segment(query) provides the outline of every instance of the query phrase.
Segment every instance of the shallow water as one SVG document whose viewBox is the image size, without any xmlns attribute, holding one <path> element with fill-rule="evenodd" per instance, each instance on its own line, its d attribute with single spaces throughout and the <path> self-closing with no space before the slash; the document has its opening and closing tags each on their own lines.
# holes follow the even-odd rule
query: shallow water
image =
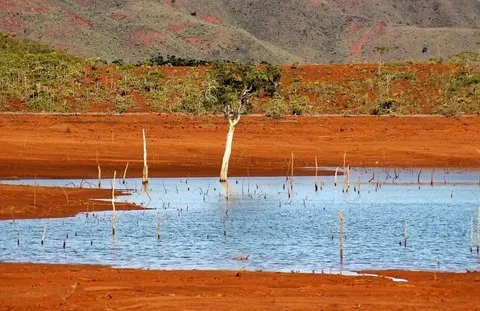
<svg viewBox="0 0 480 311">
<path fill-rule="evenodd" d="M 15 262 L 80 263 L 156 269 L 240 269 L 278 271 L 355 271 L 365 269 L 402 269 L 451 271 L 480 270 L 480 260 L 475 251 L 470 253 L 471 217 L 475 219 L 475 240 L 477 212 L 480 195 L 477 172 L 468 172 L 436 170 L 434 174 L 434 187 L 430 186 L 431 171 L 423 173 L 422 184 L 417 184 L 418 171 L 403 170 L 396 172 L 399 176 L 394 180 L 395 173 L 377 170 L 376 177 L 381 183 L 377 189 L 376 180 L 369 183 L 372 170 L 352 170 L 350 192 L 342 192 L 343 177 L 338 176 L 338 186 L 333 186 L 333 176 L 319 178 L 319 192 L 314 191 L 313 177 L 294 177 L 292 197 L 288 198 L 284 177 L 270 178 L 231 178 L 228 200 L 224 189 L 216 178 L 194 178 L 150 179 L 148 194 L 140 190 L 118 200 L 127 200 L 148 206 L 149 210 L 143 211 L 118 212 L 116 218 L 116 236 L 111 235 L 111 212 L 83 214 L 71 218 L 57 219 L 0 221 L 0 260 Z M 344 213 L 344 263 L 340 264 L 338 211 Z M 41 185 L 79 185 L 82 181 L 38 180 Z M 141 188 L 140 179 L 128 179 L 126 186 L 117 182 L 116 188 Z M 408 221 L 408 242 L 406 248 L 398 244 L 403 238 L 405 220 Z M 45 226 L 47 239 L 42 247 L 39 243 Z M 250 256 L 244 261 L 233 260 L 234 256 Z M 360 193 L 352 191 L 357 189 L 358 175 L 361 179 Z M 157 239 L 157 222 L 160 218 L 160 240 Z M 8 183 L 31 183 L 31 181 L 16 181 Z M 109 181 L 103 181 L 104 186 L 109 186 Z M 91 184 L 83 182 L 84 187 Z"/>
</svg>

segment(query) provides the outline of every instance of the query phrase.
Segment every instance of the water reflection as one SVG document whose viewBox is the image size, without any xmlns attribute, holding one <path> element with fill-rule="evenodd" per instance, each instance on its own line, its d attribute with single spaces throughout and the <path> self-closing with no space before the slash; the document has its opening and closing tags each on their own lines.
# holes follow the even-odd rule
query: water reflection
<svg viewBox="0 0 480 311">
<path fill-rule="evenodd" d="M 374 180 L 372 170 L 360 169 L 350 171 L 357 191 L 342 192 L 342 176 L 338 176 L 338 186 L 334 187 L 334 177 L 319 177 L 316 192 L 314 177 L 294 177 L 294 187 L 284 178 L 231 178 L 228 187 L 224 188 L 216 178 L 196 178 L 150 179 L 148 187 L 142 190 L 140 179 L 127 179 L 124 184 L 119 180 L 116 188 L 137 189 L 131 196 L 119 198 L 148 206 L 146 211 L 118 212 L 116 219 L 116 235 L 111 237 L 111 212 L 82 214 L 71 218 L 59 219 L 0 221 L 0 260 L 42 262 L 103 264 L 126 267 L 165 269 L 245 269 L 255 270 L 327 272 L 340 270 L 340 231 L 338 213 L 343 214 L 343 269 L 350 271 L 362 269 L 414 269 L 460 271 L 480 269 L 479 258 L 475 252 L 470 253 L 472 217 L 476 231 L 477 207 L 480 196 L 477 172 L 468 172 L 444 174 L 437 169 L 430 185 L 431 175 L 418 182 L 418 170 L 391 170 L 385 173 L 376 168 Z M 78 180 L 38 180 L 37 183 L 50 185 L 81 184 Z M 43 248 L 40 242 L 45 228 L 46 232 Z M 84 186 L 95 182 L 83 181 Z M 407 247 L 402 242 L 408 237 Z M 245 257 L 249 260 L 234 260 Z"/>
</svg>

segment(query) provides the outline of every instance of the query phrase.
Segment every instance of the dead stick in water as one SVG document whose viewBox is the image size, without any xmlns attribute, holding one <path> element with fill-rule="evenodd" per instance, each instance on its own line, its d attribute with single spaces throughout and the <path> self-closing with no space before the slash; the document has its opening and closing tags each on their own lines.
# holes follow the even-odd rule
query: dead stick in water
<svg viewBox="0 0 480 311">
<path fill-rule="evenodd" d="M 286 177 L 286 181 L 288 181 L 288 176 L 290 171 L 290 167 L 291 159 L 289 159 L 287 163 L 287 167 L 285 177 Z"/>
<path fill-rule="evenodd" d="M 474 237 L 474 219 L 472 215 L 471 219 L 470 228 L 470 252 L 473 253 Z"/>
<path fill-rule="evenodd" d="M 361 179 L 360 175 L 359 174 L 358 178 L 357 193 L 360 194 Z"/>
<path fill-rule="evenodd" d="M 319 191 L 318 190 L 318 165 L 317 156 L 315 156 L 315 192 Z"/>
<path fill-rule="evenodd" d="M 101 188 L 101 168 L 99 162 L 98 150 L 97 148 L 96 155 L 96 160 L 98 172 L 98 188 Z"/>
<path fill-rule="evenodd" d="M 37 178 L 37 175 L 35 175 L 34 187 L 34 191 L 33 202 L 34 200 L 33 204 L 35 208 L 36 206 L 36 194 L 37 180 L 36 182 Z"/>
<path fill-rule="evenodd" d="M 116 171 L 114 171 L 114 173 L 112 183 L 112 201 L 111 199 L 112 207 L 112 235 L 115 235 L 116 227 L 116 217 L 115 198 L 115 189 L 116 175 Z"/>
<path fill-rule="evenodd" d="M 44 242 L 46 238 L 46 227 L 45 225 L 42 233 L 41 244 L 43 247 L 44 243 Z"/>
<path fill-rule="evenodd" d="M 145 131 L 146 130 L 142 129 L 143 137 L 143 156 L 144 164 L 142 182 L 143 184 L 147 184 L 148 182 L 148 174 L 147 155 L 147 151 L 146 140 Z"/>
<path fill-rule="evenodd" d="M 291 151 L 291 172 L 290 183 L 290 187 L 293 193 L 293 183 L 294 167 L 294 158 L 293 151 Z"/>
<path fill-rule="evenodd" d="M 350 185 L 350 165 L 347 165 L 347 192 L 349 191 Z"/>
<path fill-rule="evenodd" d="M 407 247 L 408 231 L 408 224 L 407 220 L 405 220 L 404 227 L 404 245 L 405 249 Z"/>
<path fill-rule="evenodd" d="M 340 228 L 340 237 L 339 235 L 340 241 L 340 262 L 343 263 L 343 251 L 344 237 L 343 220 L 343 213 L 341 212 L 338 213 Z"/>
<path fill-rule="evenodd" d="M 335 170 L 334 181 L 334 185 L 336 188 L 337 184 L 337 178 L 338 172 L 338 168 L 337 166 Z"/>
<path fill-rule="evenodd" d="M 477 254 L 479 254 L 480 252 L 480 203 L 479 203 L 477 211 Z"/>
<path fill-rule="evenodd" d="M 122 183 L 125 184 L 126 182 L 126 174 L 128 169 L 129 163 L 128 161 L 124 170 Z"/>
</svg>

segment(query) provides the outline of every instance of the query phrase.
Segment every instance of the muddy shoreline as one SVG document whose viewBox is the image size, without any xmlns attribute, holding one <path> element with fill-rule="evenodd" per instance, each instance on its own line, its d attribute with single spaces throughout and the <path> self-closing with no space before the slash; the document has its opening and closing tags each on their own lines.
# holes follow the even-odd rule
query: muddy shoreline
<svg viewBox="0 0 480 311">
<path fill-rule="evenodd" d="M 358 310 L 477 310 L 480 306 L 480 273 L 454 273 L 399 271 L 373 271 L 378 277 L 360 276 L 356 277 L 336 275 L 238 271 L 157 271 L 126 269 L 117 269 L 101 266 L 22 264 L 0 263 L 0 309 L 6 310 L 191 310 Z M 380 276 L 385 276 L 406 279 L 408 283 L 396 282 Z"/>
<path fill-rule="evenodd" d="M 106 201 L 99 201 L 99 199 L 104 199 L 111 198 L 111 190 L 105 189 L 73 188 L 8 185 L 0 185 L 0 220 L 29 219 L 52 218 L 61 218 L 74 216 L 79 213 L 93 213 L 101 211 L 108 211 L 112 210 L 112 206 L 110 202 Z M 141 210 L 142 208 L 134 204 L 124 203 L 116 203 L 116 210 Z M 116 191 L 116 196 L 129 194 L 126 192 L 120 191 Z"/>
<path fill-rule="evenodd" d="M 0 115 L 0 179 L 31 178 L 97 178 L 97 163 L 101 165 L 103 178 L 112 178 L 114 170 L 121 173 L 129 162 L 127 177 L 140 177 L 142 172 L 142 129 L 146 130 L 148 149 L 149 172 L 152 177 L 218 176 L 223 154 L 227 124 L 222 117 L 200 117 L 147 114 L 131 114 L 119 116 L 95 115 L 64 116 L 60 115 Z M 319 166 L 335 167 L 343 165 L 343 153 L 347 152 L 346 163 L 354 167 L 439 167 L 480 168 L 480 117 L 449 118 L 439 117 L 412 118 L 408 117 L 292 117 L 279 120 L 272 120 L 261 117 L 243 117 L 236 129 L 230 165 L 230 176 L 284 176 L 290 156 L 294 153 L 295 174 L 302 175 L 314 174 L 311 170 L 302 170 L 301 167 L 314 166 L 314 157 L 318 156 Z"/>
</svg>

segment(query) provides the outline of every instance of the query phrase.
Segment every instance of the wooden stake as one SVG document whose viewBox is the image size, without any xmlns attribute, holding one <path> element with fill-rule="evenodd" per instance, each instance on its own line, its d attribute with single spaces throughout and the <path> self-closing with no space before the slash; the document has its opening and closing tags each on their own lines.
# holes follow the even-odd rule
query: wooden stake
<svg viewBox="0 0 480 311">
<path fill-rule="evenodd" d="M 288 181 L 288 177 L 290 169 L 290 164 L 291 160 L 289 159 L 287 163 L 287 167 L 285 177 L 287 178 L 284 180 Z M 247 168 L 247 173 L 248 171 L 248 166 Z"/>
<path fill-rule="evenodd" d="M 42 233 L 41 244 L 43 247 L 44 243 L 44 242 L 46 238 L 46 227 L 45 225 Z"/>
<path fill-rule="evenodd" d="M 33 202 L 35 208 L 36 206 L 36 192 L 37 180 L 36 182 L 37 178 L 37 175 L 35 175 L 34 188 Z"/>
<path fill-rule="evenodd" d="M 348 164 L 347 169 L 347 192 L 349 191 L 350 185 L 350 167 Z"/>
<path fill-rule="evenodd" d="M 474 237 L 474 219 L 472 215 L 471 219 L 470 230 L 470 252 L 473 253 Z"/>
<path fill-rule="evenodd" d="M 480 252 L 480 204 L 479 202 L 477 213 L 477 254 L 479 254 Z"/>
<path fill-rule="evenodd" d="M 291 153 L 291 176 L 293 179 L 294 171 L 294 159 L 293 150 Z"/>
<path fill-rule="evenodd" d="M 116 227 L 116 217 L 115 198 L 115 189 L 116 175 L 116 171 L 114 171 L 114 174 L 112 182 L 112 201 L 111 199 L 112 207 L 112 235 L 115 235 Z"/>
<path fill-rule="evenodd" d="M 337 179 L 338 171 L 338 167 L 336 167 L 334 178 L 334 185 L 336 188 L 337 184 Z"/>
<path fill-rule="evenodd" d="M 340 262 L 343 263 L 343 251 L 344 237 L 343 220 L 343 214 L 344 213 L 340 212 L 338 214 L 340 226 Z"/>
<path fill-rule="evenodd" d="M 358 178 L 357 193 L 360 194 L 361 179 L 360 175 L 359 174 Z"/>
<path fill-rule="evenodd" d="M 433 186 L 434 176 L 435 168 L 433 168 L 431 173 L 430 180 L 430 185 Z"/>
<path fill-rule="evenodd" d="M 157 239 L 160 240 L 160 215 L 157 215 Z"/>
<path fill-rule="evenodd" d="M 96 160 L 98 172 L 98 188 L 101 188 L 101 168 L 99 164 L 98 148 L 96 151 Z"/>
<path fill-rule="evenodd" d="M 407 220 L 405 220 L 404 227 L 404 245 L 405 249 L 407 247 L 408 231 L 408 224 Z"/>
<path fill-rule="evenodd" d="M 64 192 L 66 199 L 67 205 L 69 202 L 69 198 L 67 193 L 65 189 L 63 187 L 62 190 Z"/>
<path fill-rule="evenodd" d="M 315 156 L 315 192 L 319 191 L 318 190 L 318 181 L 317 183 L 318 175 L 318 167 L 317 156 Z"/>
<path fill-rule="evenodd" d="M 144 166 L 143 171 L 142 184 L 147 184 L 148 182 L 148 174 L 147 155 L 147 151 L 146 140 L 145 131 L 146 130 L 142 129 L 143 137 L 143 154 Z"/>
<path fill-rule="evenodd" d="M 123 174 L 123 178 L 122 183 L 125 184 L 126 184 L 126 179 L 125 181 L 126 177 L 126 174 L 128 169 L 129 163 L 128 161 L 127 163 Z"/>
<path fill-rule="evenodd" d="M 98 167 L 98 188 L 101 188 L 101 168 L 99 164 L 98 163 L 97 169 Z"/>
<path fill-rule="evenodd" d="M 293 183 L 294 167 L 294 158 L 293 151 L 291 151 L 291 172 L 290 183 L 290 187 L 293 194 Z"/>
</svg>

